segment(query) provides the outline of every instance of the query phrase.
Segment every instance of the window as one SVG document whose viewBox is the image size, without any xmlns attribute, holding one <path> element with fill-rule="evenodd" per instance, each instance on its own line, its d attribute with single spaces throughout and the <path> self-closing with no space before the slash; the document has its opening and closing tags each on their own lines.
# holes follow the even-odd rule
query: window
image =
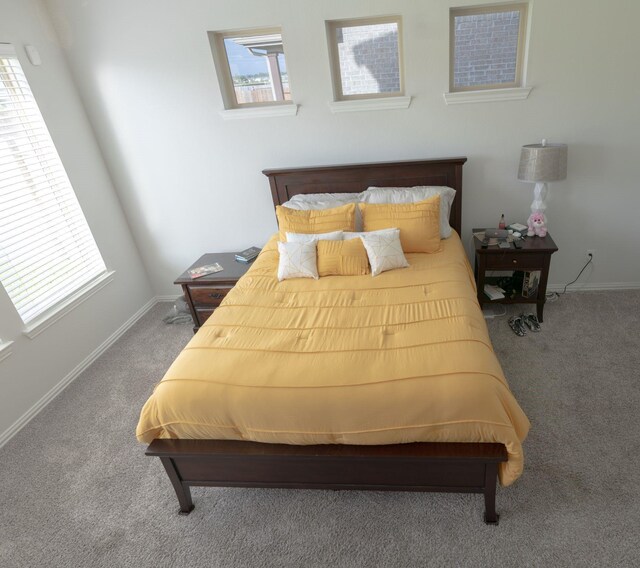
<svg viewBox="0 0 640 568">
<path fill-rule="evenodd" d="M 106 272 L 106 268 L 18 60 L 12 48 L 6 44 L 0 44 L 0 280 L 24 322 L 29 323 L 76 292 L 82 287 Z"/>
<path fill-rule="evenodd" d="M 353 20 L 328 21 L 326 24 L 332 72 L 335 100 L 363 99 L 380 97 L 401 96 L 404 89 L 403 84 L 401 46 L 401 17 L 385 17 Z"/>
<path fill-rule="evenodd" d="M 228 32 L 208 32 L 224 102 L 227 109 L 267 105 L 290 104 L 292 99 L 289 83 L 281 31 L 277 27 L 272 29 Z"/>
<path fill-rule="evenodd" d="M 450 13 L 450 92 L 517 87 L 522 87 L 524 50 L 526 30 L 527 3 L 452 9 Z"/>
</svg>

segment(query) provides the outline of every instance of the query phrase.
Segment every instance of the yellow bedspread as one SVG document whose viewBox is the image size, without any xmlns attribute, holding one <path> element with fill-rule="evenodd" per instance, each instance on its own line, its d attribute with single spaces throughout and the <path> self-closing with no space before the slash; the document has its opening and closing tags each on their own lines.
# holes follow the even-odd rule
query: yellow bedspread
<svg viewBox="0 0 640 568">
<path fill-rule="evenodd" d="M 530 425 L 510 390 L 491 345 L 484 320 L 477 302 L 471 271 L 458 236 L 454 232 L 438 254 L 407 254 L 411 268 L 390 271 L 377 276 L 328 276 L 318 280 L 300 279 L 277 282 L 278 253 L 274 236 L 243 278 L 179 355 L 142 409 L 136 437 L 143 443 L 159 438 L 230 439 L 292 444 L 391 444 L 421 441 L 450 442 L 500 442 L 506 445 L 510 459 L 501 467 L 500 480 L 507 486 L 523 472 L 522 444 Z"/>
</svg>

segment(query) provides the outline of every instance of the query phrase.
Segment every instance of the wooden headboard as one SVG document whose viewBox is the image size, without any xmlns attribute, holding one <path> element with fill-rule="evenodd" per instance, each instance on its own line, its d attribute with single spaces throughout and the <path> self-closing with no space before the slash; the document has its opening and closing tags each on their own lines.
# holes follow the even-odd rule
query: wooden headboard
<svg viewBox="0 0 640 568">
<path fill-rule="evenodd" d="M 432 160 L 422 160 L 311 167 L 286 169 L 269 169 L 262 171 L 269 179 L 274 206 L 283 204 L 297 194 L 326 193 L 357 193 L 365 190 L 370 186 L 389 187 L 433 186 L 448 186 L 454 188 L 457 192 L 450 214 L 450 224 L 460 235 L 462 222 L 462 167 L 467 157 L 458 157 Z"/>
</svg>

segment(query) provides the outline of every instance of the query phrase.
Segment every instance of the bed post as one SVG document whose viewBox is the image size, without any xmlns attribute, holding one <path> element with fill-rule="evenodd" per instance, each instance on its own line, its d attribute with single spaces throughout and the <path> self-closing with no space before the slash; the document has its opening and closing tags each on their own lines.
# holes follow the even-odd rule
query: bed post
<svg viewBox="0 0 640 568">
<path fill-rule="evenodd" d="M 175 490 L 180 506 L 179 515 L 189 515 L 194 508 L 191 495 L 190 489 L 188 485 L 184 483 L 180 476 L 172 458 L 166 457 L 160 457 L 162 463 Z"/>
<path fill-rule="evenodd" d="M 494 525 L 498 525 L 499 521 L 499 516 L 496 512 L 496 489 L 498 469 L 498 463 L 485 463 L 485 483 L 484 488 L 485 510 L 484 520 L 486 524 Z"/>
</svg>

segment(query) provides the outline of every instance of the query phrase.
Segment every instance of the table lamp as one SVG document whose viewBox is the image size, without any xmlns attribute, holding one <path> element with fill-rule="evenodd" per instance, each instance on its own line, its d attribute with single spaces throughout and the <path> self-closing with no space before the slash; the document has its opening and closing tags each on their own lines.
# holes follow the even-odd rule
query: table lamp
<svg viewBox="0 0 640 568">
<path fill-rule="evenodd" d="M 528 221 L 528 236 L 536 235 L 541 236 L 546 236 L 546 220 L 545 211 L 547 207 L 545 201 L 548 191 L 547 183 L 566 179 L 567 171 L 567 162 L 568 148 L 566 144 L 550 144 L 544 138 L 541 144 L 526 145 L 522 147 L 518 173 L 518 180 L 528 182 L 535 182 L 534 199 L 531 205 L 531 215 Z"/>
</svg>

